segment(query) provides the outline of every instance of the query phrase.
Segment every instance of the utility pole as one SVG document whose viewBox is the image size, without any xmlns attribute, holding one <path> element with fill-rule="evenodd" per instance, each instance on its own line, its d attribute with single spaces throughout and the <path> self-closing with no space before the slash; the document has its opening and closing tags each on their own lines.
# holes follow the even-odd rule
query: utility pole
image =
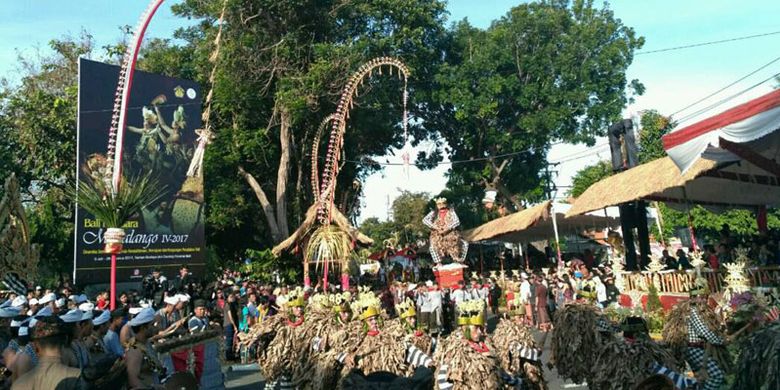
<svg viewBox="0 0 780 390">
<path fill-rule="evenodd" d="M 386 204 L 386 215 L 387 221 L 392 221 L 393 217 L 393 211 L 391 205 L 390 199 L 390 195 L 387 195 Z"/>
<path fill-rule="evenodd" d="M 543 175 L 545 190 L 545 192 L 547 199 L 553 200 L 557 193 L 557 187 L 552 179 L 554 174 L 556 178 L 559 172 L 556 170 L 550 170 L 551 167 L 556 167 L 561 163 L 557 162 L 558 163 L 548 163 L 546 167 Z"/>
</svg>

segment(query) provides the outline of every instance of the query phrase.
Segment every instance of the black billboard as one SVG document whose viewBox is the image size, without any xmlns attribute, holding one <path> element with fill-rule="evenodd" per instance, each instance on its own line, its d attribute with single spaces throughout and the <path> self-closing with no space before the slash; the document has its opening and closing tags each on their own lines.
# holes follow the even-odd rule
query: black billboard
<svg viewBox="0 0 780 390">
<path fill-rule="evenodd" d="M 187 264 L 195 276 L 202 276 L 205 259 L 203 181 L 200 175 L 186 175 L 198 146 L 198 130 L 201 125 L 201 90 L 196 82 L 139 71 L 135 71 L 128 107 L 122 159 L 124 179 L 151 173 L 166 189 L 164 196 L 125 225 L 124 248 L 117 258 L 117 282 L 138 281 L 153 268 L 159 266 L 169 278 L 175 275 L 180 264 Z M 119 72 L 118 66 L 80 59 L 79 68 L 77 175 L 80 180 L 86 175 L 96 178 L 102 177 L 106 169 L 106 156 L 108 137 Z M 106 227 L 84 210 L 76 209 L 74 281 L 81 285 L 109 282 L 110 255 L 103 253 L 103 232 Z"/>
</svg>

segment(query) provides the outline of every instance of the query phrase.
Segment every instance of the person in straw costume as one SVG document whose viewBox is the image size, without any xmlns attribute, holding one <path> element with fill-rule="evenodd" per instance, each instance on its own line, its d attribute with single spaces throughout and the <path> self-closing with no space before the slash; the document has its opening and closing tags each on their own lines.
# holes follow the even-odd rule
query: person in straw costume
<svg viewBox="0 0 780 390">
<path fill-rule="evenodd" d="M 431 354 L 435 343 L 433 338 L 425 332 L 423 327 L 418 326 L 417 322 L 415 305 L 408 297 L 404 301 L 395 306 L 396 311 L 399 317 L 389 322 L 388 329 L 401 328 L 400 332 L 408 343 L 410 343 L 426 354 Z"/>
<path fill-rule="evenodd" d="M 503 371 L 485 332 L 485 302 L 481 300 L 462 301 L 458 306 L 458 324 L 461 328 L 440 341 L 433 358 L 438 363 L 436 388 L 440 390 L 494 389 L 502 388 L 503 384 L 519 387 L 524 385 L 522 378 L 514 377 Z"/>
<path fill-rule="evenodd" d="M 669 351 L 663 348 L 649 337 L 649 329 L 645 320 L 641 317 L 627 317 L 617 330 L 622 330 L 623 337 L 616 337 L 608 338 L 600 350 L 595 353 L 595 360 L 591 361 L 593 375 L 587 380 L 591 388 L 617 390 L 627 388 L 633 388 L 650 375 L 659 374 L 668 377 L 677 389 L 689 389 L 695 386 L 695 381 L 688 379 L 677 371 L 680 367 L 678 362 Z"/>
<path fill-rule="evenodd" d="M 689 291 L 690 299 L 675 306 L 670 313 L 663 330 L 663 339 L 674 348 L 677 356 L 681 355 L 695 373 L 700 377 L 699 373 L 706 370 L 706 379 L 700 382 L 700 389 L 707 390 L 719 389 L 725 381 L 725 371 L 731 364 L 728 353 L 725 349 L 726 338 L 719 319 L 707 302 L 709 295 L 708 281 L 699 275 Z"/>
<path fill-rule="evenodd" d="M 541 359 L 542 350 L 537 345 L 531 331 L 525 323 L 525 308 L 522 304 L 518 295 L 512 305 L 514 310 L 507 313 L 508 317 L 500 319 L 492 337 L 496 347 L 496 352 L 502 369 L 513 375 L 522 377 L 528 390 L 546 390 L 547 386 L 543 376 L 543 369 Z"/>
<path fill-rule="evenodd" d="M 304 384 L 303 389 L 326 389 L 337 388 L 341 369 L 339 358 L 344 356 L 343 351 L 347 349 L 352 337 L 360 332 L 362 324 L 358 321 L 354 321 L 350 305 L 351 301 L 351 295 L 349 291 L 332 295 L 316 294 L 310 300 L 309 318 L 304 324 L 307 328 L 305 332 L 312 340 L 312 350 L 309 356 L 311 371 L 310 379 Z"/>
<path fill-rule="evenodd" d="M 382 373 L 389 374 L 388 382 L 403 377 L 414 369 L 415 373 L 414 382 L 419 383 L 429 382 L 432 373 L 425 368 L 434 364 L 429 356 L 410 343 L 404 342 L 405 335 L 400 328 L 390 329 L 383 327 L 380 311 L 380 301 L 368 287 L 360 287 L 356 300 L 352 305 L 352 309 L 363 324 L 360 334 L 354 338 L 354 343 L 345 351 L 340 354 L 338 360 L 346 363 L 342 372 L 341 388 L 364 388 L 365 379 L 375 373 Z"/>
<path fill-rule="evenodd" d="M 430 253 L 435 263 L 439 265 L 448 254 L 453 261 L 464 262 L 467 251 L 468 245 L 465 241 L 461 239 L 460 233 L 457 229 L 460 225 L 460 221 L 455 211 L 449 208 L 447 204 L 447 199 L 443 197 L 435 198 L 436 208 L 438 209 L 430 212 L 423 219 L 424 224 L 431 229 L 430 240 Z"/>
<path fill-rule="evenodd" d="M 303 333 L 305 298 L 303 290 L 299 287 L 288 293 L 288 300 L 283 310 L 286 310 L 286 315 L 280 315 L 283 319 L 281 323 L 275 326 L 275 334 L 267 347 L 261 353 L 260 364 L 262 373 L 266 381 L 266 390 L 291 389 L 298 387 L 308 375 L 308 361 L 309 341 L 305 337 Z"/>
</svg>

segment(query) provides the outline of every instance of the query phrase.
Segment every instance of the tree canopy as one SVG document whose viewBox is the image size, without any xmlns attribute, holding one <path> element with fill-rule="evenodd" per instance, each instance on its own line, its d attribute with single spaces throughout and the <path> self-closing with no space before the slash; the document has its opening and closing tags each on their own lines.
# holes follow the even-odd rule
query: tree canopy
<svg viewBox="0 0 780 390">
<path fill-rule="evenodd" d="M 425 126 L 434 130 L 441 148 L 432 154 L 421 153 L 420 158 L 424 166 L 432 166 L 446 154 L 453 160 L 474 162 L 455 165 L 450 169 L 448 188 L 471 187 L 460 192 L 475 194 L 471 200 L 476 204 L 481 189 L 496 188 L 506 204 L 519 208 L 522 202 L 539 201 L 543 195 L 539 173 L 547 164 L 546 153 L 555 141 L 593 143 L 596 136 L 603 135 L 608 123 L 617 118 L 633 92 L 642 93 L 643 87 L 637 80 L 627 81 L 625 72 L 633 59 L 633 54 L 644 42 L 631 28 L 622 24 L 607 7 L 595 8 L 592 1 L 542 1 L 518 5 L 484 30 L 472 26 L 465 20 L 454 25 L 451 31 L 452 41 L 436 80 L 432 102 L 435 106 L 432 117 L 425 117 Z"/>
</svg>

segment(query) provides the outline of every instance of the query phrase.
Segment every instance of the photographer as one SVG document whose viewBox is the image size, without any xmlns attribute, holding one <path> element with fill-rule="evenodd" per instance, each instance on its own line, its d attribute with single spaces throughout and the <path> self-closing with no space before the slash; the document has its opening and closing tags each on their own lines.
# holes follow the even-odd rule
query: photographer
<svg viewBox="0 0 780 390">
<path fill-rule="evenodd" d="M 168 282 L 166 277 L 162 275 L 159 267 L 155 267 L 150 275 L 145 276 L 142 282 L 144 298 L 153 302 L 156 307 L 158 307 L 162 304 L 165 293 L 168 289 Z"/>
</svg>

